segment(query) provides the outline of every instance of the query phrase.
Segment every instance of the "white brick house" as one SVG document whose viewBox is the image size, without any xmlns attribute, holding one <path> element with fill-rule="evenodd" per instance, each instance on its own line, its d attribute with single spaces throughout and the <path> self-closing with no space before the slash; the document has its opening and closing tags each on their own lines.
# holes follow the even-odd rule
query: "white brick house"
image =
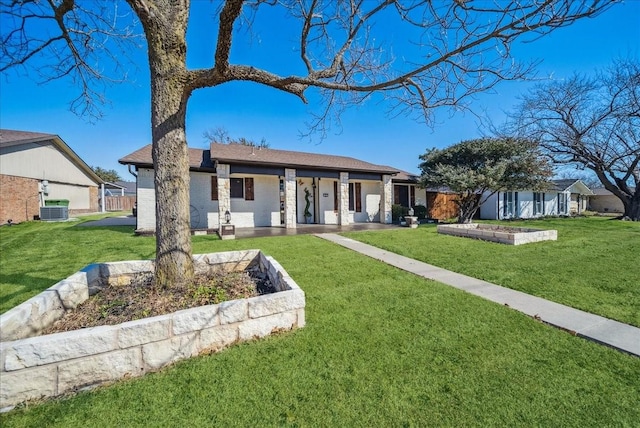
<svg viewBox="0 0 640 428">
<path fill-rule="evenodd" d="M 217 229 L 228 210 L 236 227 L 278 227 L 295 228 L 298 223 L 309 223 L 342 225 L 367 222 L 391 223 L 391 206 L 394 201 L 392 177 L 401 171 L 394 168 L 378 165 L 347 157 L 253 147 L 236 144 L 221 144 L 211 143 L 210 150 L 190 149 L 190 193 L 191 229 Z M 118 160 L 123 164 L 135 167 L 137 177 L 138 231 L 151 231 L 155 230 L 155 202 L 154 175 L 150 145 L 148 145 Z M 304 215 L 308 197 L 310 217 Z M 416 184 L 406 181 L 403 185 L 415 188 Z"/>
</svg>

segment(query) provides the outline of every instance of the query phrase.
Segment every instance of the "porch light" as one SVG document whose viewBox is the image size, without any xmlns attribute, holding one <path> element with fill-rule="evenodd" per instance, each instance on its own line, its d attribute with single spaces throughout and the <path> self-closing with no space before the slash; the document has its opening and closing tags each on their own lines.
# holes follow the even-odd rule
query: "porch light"
<svg viewBox="0 0 640 428">
<path fill-rule="evenodd" d="M 231 215 L 228 209 L 225 213 L 225 220 L 227 224 L 229 224 L 231 219 Z"/>
</svg>

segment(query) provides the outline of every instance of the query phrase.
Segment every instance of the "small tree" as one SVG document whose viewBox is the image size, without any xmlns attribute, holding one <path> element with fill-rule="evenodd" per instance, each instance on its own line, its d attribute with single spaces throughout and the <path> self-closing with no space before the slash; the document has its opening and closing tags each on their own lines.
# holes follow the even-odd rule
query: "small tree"
<svg viewBox="0 0 640 428">
<path fill-rule="evenodd" d="M 635 221 L 640 221 L 640 61 L 628 59 L 617 61 L 610 67 L 592 77 L 576 74 L 569 78 L 535 86 L 527 93 L 511 115 L 511 121 L 506 132 L 537 140 L 544 151 L 555 163 L 575 166 L 593 171 L 603 186 L 622 201 L 625 211 L 624 215 Z"/>
<path fill-rule="evenodd" d="M 91 167 L 91 168 L 95 174 L 103 180 L 107 182 L 113 183 L 122 179 L 116 171 L 112 169 L 110 171 L 100 167 Z"/>
<path fill-rule="evenodd" d="M 226 129 L 222 127 L 219 127 L 215 129 L 210 129 L 204 132 L 203 135 L 205 142 L 209 143 L 230 144 L 238 144 L 252 147 L 265 148 L 269 148 L 270 144 L 263 137 L 259 143 L 244 137 L 234 138 L 231 137 Z"/>
<path fill-rule="evenodd" d="M 528 140 L 511 138 L 483 138 L 462 142 L 444 149 L 429 149 L 425 154 L 420 156 L 422 174 L 420 182 L 423 187 L 447 187 L 458 196 L 456 203 L 459 209 L 458 223 L 469 223 L 482 204 L 492 195 L 499 191 L 519 189 L 544 190 L 552 173 L 550 165 L 538 152 L 536 144 Z"/>
</svg>

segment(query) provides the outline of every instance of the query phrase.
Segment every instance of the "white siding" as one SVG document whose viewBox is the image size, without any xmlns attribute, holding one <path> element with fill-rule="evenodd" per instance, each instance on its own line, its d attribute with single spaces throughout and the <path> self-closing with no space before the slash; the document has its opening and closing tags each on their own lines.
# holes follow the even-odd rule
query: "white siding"
<svg viewBox="0 0 640 428">
<path fill-rule="evenodd" d="M 338 224 L 337 212 L 334 209 L 334 184 L 335 179 L 320 179 L 319 191 L 320 223 L 325 224 Z"/>
<path fill-rule="evenodd" d="M 156 225 L 155 212 L 155 199 L 154 176 L 154 171 L 151 169 L 138 169 L 137 186 L 137 228 L 143 230 L 155 230 Z"/>
<path fill-rule="evenodd" d="M 48 185 L 49 192 L 47 196 L 44 196 L 45 204 L 47 200 L 58 199 L 65 199 L 69 200 L 69 210 L 91 210 L 91 201 L 90 188 L 85 186 L 71 185 L 62 183 L 52 182 L 50 181 Z M 94 185 L 93 187 L 98 187 Z"/>
<path fill-rule="evenodd" d="M 502 206 L 502 202 L 499 197 L 503 194 L 501 192 L 497 192 L 492 195 L 481 205 L 480 210 L 480 219 L 490 219 L 494 220 L 500 218 L 499 213 Z M 483 198 L 487 196 L 484 194 Z"/>
<path fill-rule="evenodd" d="M 238 228 L 249 227 L 280 226 L 280 208 L 279 177 L 273 176 L 256 175 L 232 174 L 230 178 L 251 177 L 254 179 L 254 201 L 249 201 L 239 198 L 231 198 L 231 214 L 232 218 L 231 222 Z M 217 224 L 210 224 L 209 227 L 216 228 Z"/>
<path fill-rule="evenodd" d="M 1 153 L 0 173 L 8 175 L 44 180 L 84 186 L 97 186 L 96 182 L 91 179 L 82 169 L 62 152 L 51 142 L 41 142 L 37 143 L 30 143 L 3 148 Z"/>
<path fill-rule="evenodd" d="M 214 228 L 218 228 L 218 201 L 211 201 L 211 177 L 214 176 L 210 173 L 191 172 L 190 177 L 190 198 L 191 228 L 195 229 Z M 212 216 L 215 220 L 215 226 L 211 225 Z M 212 213 L 216 215 L 211 216 Z"/>
</svg>

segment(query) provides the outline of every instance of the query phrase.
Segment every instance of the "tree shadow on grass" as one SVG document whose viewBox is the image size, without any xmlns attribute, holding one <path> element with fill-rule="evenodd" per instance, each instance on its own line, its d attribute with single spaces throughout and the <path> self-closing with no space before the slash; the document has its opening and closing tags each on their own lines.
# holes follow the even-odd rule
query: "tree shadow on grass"
<svg viewBox="0 0 640 428">
<path fill-rule="evenodd" d="M 0 295 L 0 313 L 4 312 L 36 295 L 60 281 L 60 278 L 46 277 L 40 277 L 28 274 L 0 274 L 0 283 L 5 291 L 9 285 L 15 287 L 15 291 Z"/>
<path fill-rule="evenodd" d="M 93 230 L 110 231 L 132 235 L 135 235 L 135 226 L 89 226 L 81 224 L 77 224 L 67 230 L 74 232 L 85 232 Z"/>
</svg>

